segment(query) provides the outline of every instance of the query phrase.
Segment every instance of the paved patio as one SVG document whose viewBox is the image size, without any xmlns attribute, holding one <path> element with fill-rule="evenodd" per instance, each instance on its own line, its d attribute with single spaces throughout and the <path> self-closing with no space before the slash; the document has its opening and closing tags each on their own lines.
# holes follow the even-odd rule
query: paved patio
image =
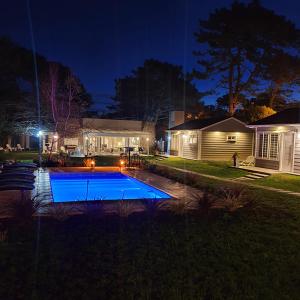
<svg viewBox="0 0 300 300">
<path fill-rule="evenodd" d="M 264 168 L 252 166 L 238 166 L 240 167 L 236 167 L 239 169 L 248 171 L 253 172 L 257 172 L 259 173 L 271 175 L 272 174 L 281 173 L 281 172 L 277 170 Z"/>
<path fill-rule="evenodd" d="M 172 180 L 167 178 L 147 171 L 141 170 L 135 169 L 137 170 L 125 170 L 123 173 L 135 178 L 163 191 L 175 198 L 182 199 L 192 199 L 195 194 L 201 195 L 202 193 L 200 190 Z"/>
</svg>

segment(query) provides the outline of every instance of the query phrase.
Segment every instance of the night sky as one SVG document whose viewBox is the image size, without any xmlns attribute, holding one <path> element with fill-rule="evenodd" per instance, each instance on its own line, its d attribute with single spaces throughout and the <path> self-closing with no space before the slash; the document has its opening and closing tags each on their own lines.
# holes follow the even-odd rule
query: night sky
<svg viewBox="0 0 300 300">
<path fill-rule="evenodd" d="M 114 79 L 129 74 L 131 70 L 140 65 L 148 58 L 154 58 L 184 66 L 185 70 L 190 70 L 196 66 L 192 51 L 198 49 L 192 33 L 197 29 L 198 18 L 207 18 L 209 13 L 216 8 L 229 5 L 232 1 L 226 0 L 213 0 L 209 1 L 191 0 L 113 0 L 101 1 L 89 0 L 85 1 L 49 0 L 31 0 L 32 16 L 36 46 L 38 52 L 50 60 L 58 61 L 70 67 L 77 74 L 100 107 L 107 104 L 107 97 L 114 94 Z M 30 34 L 26 6 L 26 0 L 2 0 L 0 6 L 0 34 L 9 36 L 14 41 L 30 49 Z M 282 0 L 265 0 L 262 4 L 286 16 L 300 26 L 300 1 Z M 203 89 L 203 83 L 196 82 L 199 89 Z M 206 103 L 212 103 L 214 98 L 208 98 Z"/>
</svg>

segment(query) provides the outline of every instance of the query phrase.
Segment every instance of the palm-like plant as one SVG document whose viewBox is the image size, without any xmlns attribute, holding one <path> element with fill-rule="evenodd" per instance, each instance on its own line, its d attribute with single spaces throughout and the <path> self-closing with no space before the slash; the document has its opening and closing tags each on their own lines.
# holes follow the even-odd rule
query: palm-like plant
<svg viewBox="0 0 300 300">
<path fill-rule="evenodd" d="M 33 197 L 29 197 L 23 193 L 21 193 L 20 197 L 9 201 L 2 207 L 1 214 L 15 219 L 17 222 L 24 223 L 31 221 L 33 217 L 43 213 L 45 209 L 49 206 L 49 202 L 45 201 L 41 195 L 37 195 Z"/>
<path fill-rule="evenodd" d="M 105 213 L 105 209 L 104 200 L 102 199 L 93 199 L 98 201 L 91 203 L 88 201 L 87 201 L 83 204 L 79 206 L 78 211 L 82 213 L 92 219 L 96 219 L 102 217 Z"/>
<path fill-rule="evenodd" d="M 227 188 L 223 188 L 219 189 L 216 195 L 217 195 L 218 199 L 218 206 L 224 208 L 230 212 L 233 212 L 240 208 L 245 206 L 248 202 L 246 195 L 247 196 L 246 188 L 242 186 L 233 186 L 235 187 Z"/>
<path fill-rule="evenodd" d="M 74 213 L 75 209 L 74 207 L 69 205 L 70 204 L 57 203 L 59 204 L 54 204 L 48 207 L 46 211 L 45 212 L 46 215 L 60 222 L 62 222 L 66 220 Z"/>
<path fill-rule="evenodd" d="M 136 212 L 136 205 L 132 201 L 122 200 L 120 201 L 118 201 L 117 209 L 117 213 L 120 217 L 124 218 L 128 218 L 129 216 L 135 212 Z"/>
<path fill-rule="evenodd" d="M 192 211 L 197 210 L 197 209 L 199 205 L 198 201 L 194 198 L 185 198 L 183 199 L 172 199 L 163 201 L 159 203 L 159 208 L 163 210 L 167 210 L 177 215 L 182 215 Z"/>
<path fill-rule="evenodd" d="M 151 199 L 145 199 L 145 202 L 142 204 L 144 204 L 144 208 L 147 213 L 147 214 L 151 215 L 155 215 L 155 213 L 156 213 L 158 209 L 161 204 L 161 201 L 159 201 Z"/>
</svg>

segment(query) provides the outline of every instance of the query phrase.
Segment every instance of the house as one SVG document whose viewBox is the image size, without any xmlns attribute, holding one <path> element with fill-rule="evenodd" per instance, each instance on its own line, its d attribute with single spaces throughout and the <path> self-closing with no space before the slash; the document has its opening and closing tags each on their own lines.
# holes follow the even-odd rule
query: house
<svg viewBox="0 0 300 300">
<path fill-rule="evenodd" d="M 50 144 L 56 149 L 64 149 L 74 154 L 74 151 L 78 156 L 91 155 L 114 154 L 119 154 L 124 151 L 124 147 L 131 147 L 136 151 L 141 150 L 145 153 L 149 153 L 149 148 L 153 144 L 155 136 L 155 124 L 136 120 L 121 120 L 111 119 L 89 118 L 81 118 L 78 124 L 75 121 L 72 129 L 68 128 L 68 134 L 63 139 L 59 133 L 46 133 L 43 137 L 43 152 L 46 152 Z M 72 121 L 67 127 L 72 127 Z"/>
<path fill-rule="evenodd" d="M 279 170 L 277 171 L 300 174 L 300 108 L 298 107 L 286 109 L 275 114 L 255 122 L 248 125 L 249 128 L 255 129 L 256 142 L 255 145 L 255 166 L 265 168 Z"/>
<path fill-rule="evenodd" d="M 230 160 L 235 152 L 237 152 L 240 159 L 244 159 L 248 156 L 253 155 L 253 150 L 254 134 L 253 130 L 249 128 L 241 121 L 233 117 L 223 117 L 219 118 L 210 118 L 198 120 L 192 120 L 175 125 L 168 130 L 168 137 L 169 141 L 168 146 L 168 153 L 171 155 L 189 159 L 202 160 Z M 170 122 L 172 126 L 176 120 L 183 121 L 183 117 L 180 118 L 180 112 L 174 112 L 174 116 L 170 116 Z"/>
</svg>

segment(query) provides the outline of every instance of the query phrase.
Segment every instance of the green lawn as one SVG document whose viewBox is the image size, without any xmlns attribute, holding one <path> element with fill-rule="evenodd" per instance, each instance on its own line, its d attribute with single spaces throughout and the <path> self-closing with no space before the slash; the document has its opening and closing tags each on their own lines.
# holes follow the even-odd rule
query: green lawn
<svg viewBox="0 0 300 300">
<path fill-rule="evenodd" d="M 138 213 L 125 218 L 114 216 L 76 216 L 61 222 L 48 218 L 42 218 L 27 225 L 17 226 L 16 222 L 0 222 L 0 233 L 7 229 L 7 239 L 0 241 L 0 299 L 108 299 L 167 299 L 243 299 L 299 299 L 300 289 L 300 211 L 299 198 L 261 189 L 256 187 L 249 187 L 248 197 L 253 200 L 253 204 L 234 213 L 218 213 L 211 217 L 192 214 L 180 216 L 165 212 L 153 214 L 149 213 Z M 199 183 L 199 187 L 212 185 L 223 187 L 230 184 L 219 179 L 203 177 Z M 210 164 L 206 169 L 214 165 L 221 170 L 222 163 Z M 223 168 L 233 171 L 227 165 L 223 163 Z"/>
<path fill-rule="evenodd" d="M 191 160 L 180 158 L 166 158 L 166 159 L 159 161 L 152 159 L 153 162 L 163 165 L 193 171 L 202 174 L 211 175 L 223 178 L 237 178 L 245 175 L 247 172 L 242 170 L 231 168 L 231 162 L 217 161 L 201 161 Z"/>
<path fill-rule="evenodd" d="M 23 151 L 25 152 L 0 152 L 0 161 L 10 160 L 23 161 L 34 161 L 32 160 L 38 161 L 38 152 L 27 152 Z M 115 166 L 119 165 L 119 156 L 105 155 L 107 156 L 99 156 L 95 158 L 96 162 L 96 166 Z M 69 166 L 83 166 L 83 162 L 84 158 L 74 158 L 69 157 L 67 160 L 66 165 Z M 47 159 L 47 154 L 43 154 L 43 159 Z M 57 156 L 53 153 L 53 157 Z"/>
<path fill-rule="evenodd" d="M 15 160 L 19 161 L 24 160 L 38 160 L 38 152 L 34 152 L 28 151 L 30 152 L 23 151 L 25 152 L 0 152 L 0 161 L 11 160 Z M 45 158 L 45 155 L 44 156 Z"/>
<path fill-rule="evenodd" d="M 17 227 L 13 222 L 8 225 L 7 241 L 0 242 L 0 267 L 1 271 L 0 290 L 0 299 L 122 299 L 175 299 L 299 299 L 300 289 L 300 203 L 293 197 L 286 199 L 285 195 L 272 192 L 265 194 L 256 189 L 253 192 L 257 201 L 254 207 L 241 210 L 232 215 L 227 214 L 208 219 L 193 215 L 177 216 L 166 214 L 153 216 L 145 214 L 132 215 L 128 219 L 110 216 L 100 218 L 76 217 L 60 222 L 43 219 L 26 227 Z"/>
<path fill-rule="evenodd" d="M 253 183 L 258 185 L 271 187 L 281 189 L 287 190 L 289 191 L 300 192 L 300 176 L 293 175 L 289 174 L 274 174 L 270 176 L 262 179 L 258 179 L 254 181 L 253 182 Z"/>
</svg>

